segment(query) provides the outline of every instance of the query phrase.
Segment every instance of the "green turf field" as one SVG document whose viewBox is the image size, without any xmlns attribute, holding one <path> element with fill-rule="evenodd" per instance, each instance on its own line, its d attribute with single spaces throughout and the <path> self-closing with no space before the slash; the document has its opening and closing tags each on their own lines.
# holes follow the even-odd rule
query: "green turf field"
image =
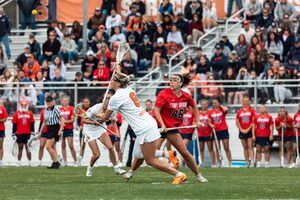
<svg viewBox="0 0 300 200">
<path fill-rule="evenodd" d="M 180 186 L 175 186 L 171 185 L 171 176 L 149 168 L 143 168 L 138 171 L 130 182 L 125 182 L 120 176 L 114 175 L 112 168 L 102 167 L 96 168 L 92 177 L 89 178 L 85 177 L 86 167 L 77 168 L 69 167 L 56 170 L 48 170 L 43 167 L 27 168 L 6 167 L 0 169 L 0 199 L 101 199 L 292 199 L 300 199 L 300 169 L 237 169 L 205 169 L 201 172 L 210 182 L 206 184 L 202 184 L 195 181 L 194 177 L 188 169 L 182 169 L 188 176 L 188 181 Z"/>
</svg>

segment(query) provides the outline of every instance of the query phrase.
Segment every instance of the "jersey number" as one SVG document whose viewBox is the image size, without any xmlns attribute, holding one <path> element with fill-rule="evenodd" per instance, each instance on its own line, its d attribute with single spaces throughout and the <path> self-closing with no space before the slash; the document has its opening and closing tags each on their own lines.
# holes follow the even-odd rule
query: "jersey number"
<svg viewBox="0 0 300 200">
<path fill-rule="evenodd" d="M 244 123 L 248 123 L 249 121 L 249 117 L 247 116 L 243 116 L 242 119 L 243 124 Z"/>
<path fill-rule="evenodd" d="M 183 118 L 184 109 L 179 109 L 181 110 L 173 110 L 172 115 L 171 113 L 172 118 L 176 118 L 181 119 Z"/>
<path fill-rule="evenodd" d="M 264 129 L 265 127 L 265 123 L 264 122 L 260 122 L 260 129 Z"/>
<path fill-rule="evenodd" d="M 141 106 L 139 102 L 138 98 L 134 92 L 131 92 L 129 95 L 129 96 L 135 105 L 136 107 L 140 107 Z"/>
</svg>

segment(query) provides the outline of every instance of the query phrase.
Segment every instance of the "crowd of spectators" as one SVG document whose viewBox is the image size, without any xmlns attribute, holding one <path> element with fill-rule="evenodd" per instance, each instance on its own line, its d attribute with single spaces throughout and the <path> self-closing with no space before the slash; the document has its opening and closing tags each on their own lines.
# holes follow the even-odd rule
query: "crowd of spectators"
<svg viewBox="0 0 300 200">
<path fill-rule="evenodd" d="M 40 44 L 36 41 L 34 34 L 30 34 L 24 47 L 24 52 L 19 55 L 14 62 L 14 72 L 8 71 L 7 61 L 11 56 L 8 40 L 8 35 L 10 31 L 10 21 L 1 7 L 0 10 L 0 38 L 5 46 L 5 53 L 0 45 L 0 70 L 1 82 L 25 82 L 21 94 L 33 105 L 44 105 L 44 95 L 51 95 L 56 99 L 68 91 L 63 90 L 59 92 L 55 89 L 58 85 L 47 84 L 53 82 L 66 82 L 67 69 L 81 61 L 81 70 L 77 72 L 74 81 L 90 86 L 106 85 L 94 82 L 109 80 L 116 62 L 116 53 L 119 42 L 128 42 L 131 49 L 125 56 L 121 64 L 122 73 L 133 74 L 137 77 L 154 69 L 163 67 L 168 62 L 170 57 L 186 45 L 197 44 L 198 39 L 209 30 L 218 25 L 218 20 L 215 2 L 211 0 L 189 0 L 183 8 L 183 12 L 175 12 L 173 4 L 168 0 L 163 0 L 159 7 L 157 18 L 149 17 L 146 13 L 147 8 L 144 2 L 140 0 L 135 0 L 131 3 L 129 12 L 123 22 L 121 15 L 117 13 L 115 5 L 117 0 L 104 0 L 101 7 L 95 8 L 93 16 L 88 20 L 88 52 L 82 52 L 83 42 L 83 29 L 81 23 L 75 20 L 70 28 L 63 22 L 55 20 L 51 21 L 47 30 L 47 40 Z M 274 80 L 283 79 L 300 79 L 300 39 L 297 39 L 298 30 L 296 30 L 293 20 L 297 19 L 295 8 L 286 0 L 280 0 L 276 3 L 272 0 L 266 0 L 262 3 L 258 0 L 249 0 L 244 6 L 240 0 L 235 0 L 240 8 L 245 8 L 246 19 L 242 24 L 243 28 L 236 41 L 230 41 L 227 33 L 223 33 L 220 40 L 215 46 L 211 57 L 206 56 L 200 47 L 191 55 L 187 56 L 181 70 L 183 74 L 189 73 L 193 80 L 210 80 L 211 82 L 197 85 L 203 88 L 197 92 L 198 99 L 203 98 L 211 99 L 217 97 L 222 97 L 229 104 L 239 104 L 244 93 L 254 94 L 253 90 L 241 85 L 249 84 L 241 81 L 236 83 L 232 80 L 268 80 L 267 84 L 274 85 L 274 89 L 270 88 L 259 88 L 259 95 L 261 103 L 280 103 L 288 101 L 292 96 L 297 95 L 298 89 L 284 87 L 282 83 Z M 15 101 L 16 89 L 12 88 L 6 91 L 1 90 L 1 101 L 5 103 Z M 35 28 L 30 18 L 26 17 L 27 10 L 22 10 L 22 17 L 26 19 L 22 24 L 22 29 L 28 24 Z M 227 18 L 231 15 L 233 0 L 228 2 L 228 9 Z M 222 85 L 212 81 L 221 79 L 230 80 Z M 239 85 L 239 88 L 222 88 L 227 85 Z M 31 9 L 36 7 L 36 1 L 32 1 Z M 53 89 L 43 89 L 45 85 L 53 87 Z M 194 88 L 190 88 L 190 93 L 195 94 Z"/>
</svg>

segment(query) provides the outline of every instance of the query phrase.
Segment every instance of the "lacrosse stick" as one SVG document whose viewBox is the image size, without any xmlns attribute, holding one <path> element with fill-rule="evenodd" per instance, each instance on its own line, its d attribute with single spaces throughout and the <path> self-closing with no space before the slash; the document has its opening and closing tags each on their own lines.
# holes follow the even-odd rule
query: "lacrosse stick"
<svg viewBox="0 0 300 200">
<path fill-rule="evenodd" d="M 282 127 L 281 130 L 281 145 L 282 143 L 281 156 L 280 160 L 281 162 L 281 167 L 284 167 L 284 127 Z"/>
<path fill-rule="evenodd" d="M 214 139 L 216 144 L 217 152 L 218 150 L 218 155 L 220 162 L 220 167 L 222 167 L 222 163 L 223 159 L 221 152 L 221 151 L 218 141 L 215 129 L 211 129 L 213 130 Z"/>
<path fill-rule="evenodd" d="M 128 130 L 125 135 L 124 139 L 121 146 L 121 152 L 123 155 L 125 148 L 126 144 L 128 135 L 129 135 Z"/>
<path fill-rule="evenodd" d="M 112 74 L 109 84 L 107 88 L 103 99 L 104 102 L 106 98 L 109 90 L 111 86 L 111 82 L 113 77 L 116 72 L 117 66 L 118 65 L 120 64 L 126 52 L 127 53 L 130 49 L 130 47 L 128 43 L 119 43 L 119 45 L 116 56 L 116 61 L 113 73 Z"/>
<path fill-rule="evenodd" d="M 33 152 L 38 147 L 40 142 L 38 141 L 40 141 L 38 137 L 38 134 L 34 135 L 36 136 L 31 136 L 27 143 L 29 151 L 29 152 Z"/>
<path fill-rule="evenodd" d="M 193 134 L 192 141 L 193 139 L 193 154 L 195 157 L 196 160 L 196 145 L 198 149 L 198 151 L 197 149 L 198 153 L 198 157 L 199 165 L 201 165 L 201 158 L 199 148 L 199 142 L 197 130 L 195 129 L 194 133 Z"/>
<path fill-rule="evenodd" d="M 197 125 L 192 125 L 188 126 L 183 126 L 179 127 L 167 128 L 166 131 L 168 131 L 180 129 L 195 128 L 197 128 Z M 159 131 L 160 133 L 163 132 L 163 129 L 160 128 Z"/>
<path fill-rule="evenodd" d="M 296 162 L 296 166 L 298 166 L 299 162 L 299 140 L 298 136 L 299 132 L 299 128 L 297 128 L 296 135 L 296 143 L 297 153 Z"/>
<path fill-rule="evenodd" d="M 18 149 L 19 151 L 18 146 L 16 139 L 14 142 L 13 140 L 13 146 L 11 148 L 11 152 L 14 157 L 16 157 L 18 153 Z"/>
<path fill-rule="evenodd" d="M 86 112 L 82 109 L 83 105 L 81 103 L 77 105 L 76 104 L 74 111 L 75 115 L 81 117 L 85 119 L 87 119 L 91 121 L 94 121 L 95 123 L 96 120 L 89 117 Z M 103 126 L 104 125 L 99 124 L 100 128 L 101 126 L 102 128 L 116 136 L 120 136 L 119 135 L 115 133 Z"/>
</svg>

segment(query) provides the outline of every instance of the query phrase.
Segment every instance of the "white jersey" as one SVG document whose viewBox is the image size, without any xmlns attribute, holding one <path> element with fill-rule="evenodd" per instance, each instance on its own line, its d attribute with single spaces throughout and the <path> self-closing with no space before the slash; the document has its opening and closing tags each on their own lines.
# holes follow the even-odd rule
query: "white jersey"
<svg viewBox="0 0 300 200">
<path fill-rule="evenodd" d="M 106 130 L 100 126 L 96 126 L 91 124 L 84 124 L 83 129 L 83 133 L 87 138 L 88 141 L 95 140 L 93 139 L 98 139 L 100 136 L 101 138 L 102 133 L 106 132 Z M 96 117 L 97 113 L 102 107 L 102 103 L 99 103 L 89 108 L 86 113 L 88 117 L 94 120 L 99 120 L 101 119 Z M 112 120 L 116 118 L 116 112 L 113 112 L 113 113 L 110 118 L 110 120 Z M 102 126 L 106 127 L 106 124 L 104 123 L 103 122 Z"/>
<path fill-rule="evenodd" d="M 115 112 L 120 112 L 123 117 L 124 117 L 135 133 L 136 135 L 140 135 L 143 134 L 154 127 L 158 128 L 157 127 L 157 124 L 153 117 L 146 112 L 142 107 L 139 102 L 137 97 L 136 94 L 132 88 L 128 87 L 126 88 L 121 88 L 117 90 L 115 94 L 111 97 L 109 102 L 108 109 Z"/>
</svg>

